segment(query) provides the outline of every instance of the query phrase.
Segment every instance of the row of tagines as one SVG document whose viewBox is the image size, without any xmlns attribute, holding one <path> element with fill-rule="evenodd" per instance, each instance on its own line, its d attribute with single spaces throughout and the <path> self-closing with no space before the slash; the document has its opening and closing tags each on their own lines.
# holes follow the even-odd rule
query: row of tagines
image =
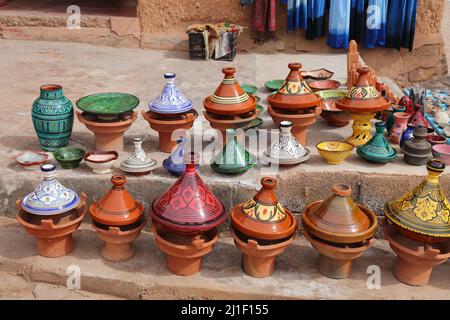
<svg viewBox="0 0 450 320">
<path fill-rule="evenodd" d="M 55 165 L 46 164 L 41 167 L 44 178 L 34 191 L 17 201 L 18 208 L 17 219 L 28 233 L 37 238 L 37 254 L 47 257 L 59 257 L 70 253 L 74 248 L 72 235 L 80 225 L 87 211 L 89 211 L 93 227 L 104 244 L 101 250 L 101 256 L 108 261 L 123 261 L 132 257 L 134 253 L 132 242 L 139 236 L 146 222 L 143 205 L 134 199 L 126 189 L 126 180 L 124 176 L 116 175 L 111 178 L 112 188 L 104 197 L 94 202 L 87 209 L 86 196 L 67 188 L 55 179 Z M 185 172 L 170 188 L 151 202 L 149 213 L 154 238 L 158 246 L 166 255 L 167 268 L 173 273 L 179 275 L 192 275 L 200 271 L 202 257 L 211 252 L 218 239 L 218 226 L 224 222 L 228 215 L 223 204 L 202 181 L 196 170 L 200 157 L 194 153 L 189 153 L 184 156 Z M 394 273 L 399 280 L 410 285 L 424 285 L 428 283 L 433 267 L 443 263 L 450 257 L 450 206 L 437 179 L 445 169 L 445 164 L 437 160 L 432 160 L 427 163 L 428 177 L 410 192 L 385 205 L 384 233 L 397 257 Z M 352 261 L 360 256 L 374 244 L 379 219 L 370 209 L 353 201 L 351 187 L 341 184 L 334 184 L 330 198 L 308 204 L 301 213 L 302 234 L 319 253 L 318 269 L 325 276 L 338 279 L 349 277 L 351 273 Z M 243 271 L 253 277 L 268 277 L 274 272 L 275 260 L 294 240 L 298 230 L 297 218 L 279 201 L 275 192 L 277 180 L 271 177 L 265 177 L 261 179 L 262 188 L 251 199 L 232 208 L 230 230 L 236 246 L 242 251 Z"/>
</svg>

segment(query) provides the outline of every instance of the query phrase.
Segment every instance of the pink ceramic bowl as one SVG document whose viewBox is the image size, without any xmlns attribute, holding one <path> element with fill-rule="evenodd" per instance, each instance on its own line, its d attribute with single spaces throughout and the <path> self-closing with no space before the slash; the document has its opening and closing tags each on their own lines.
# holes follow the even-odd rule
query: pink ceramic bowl
<svg viewBox="0 0 450 320">
<path fill-rule="evenodd" d="M 437 159 L 443 161 L 446 165 L 450 165 L 450 145 L 443 144 L 433 145 L 432 150 L 433 156 Z"/>
</svg>

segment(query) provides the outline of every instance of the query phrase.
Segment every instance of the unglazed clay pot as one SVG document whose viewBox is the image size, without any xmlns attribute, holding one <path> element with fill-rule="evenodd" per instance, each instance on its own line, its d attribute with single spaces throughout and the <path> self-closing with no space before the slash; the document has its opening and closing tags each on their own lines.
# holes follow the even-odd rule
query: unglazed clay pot
<svg viewBox="0 0 450 320">
<path fill-rule="evenodd" d="M 408 121 L 411 115 L 405 112 L 393 112 L 394 122 L 390 131 L 389 132 L 389 140 L 394 144 L 399 144 L 403 131 L 405 131 L 407 127 L 408 123 Z"/>
<path fill-rule="evenodd" d="M 404 161 L 409 164 L 418 166 L 427 164 L 426 163 L 432 158 L 431 145 L 428 141 L 424 140 L 428 134 L 426 127 L 420 126 L 415 128 L 413 132 L 414 138 L 405 142 L 402 148 L 402 152 L 404 153 Z"/>
<path fill-rule="evenodd" d="M 133 122 L 137 119 L 137 115 L 134 111 L 130 118 L 126 120 L 119 120 L 111 122 L 104 122 L 96 121 L 95 117 L 91 117 L 82 112 L 76 111 L 76 115 L 78 119 L 81 123 L 85 124 L 87 128 L 95 134 L 95 143 L 97 151 L 111 151 L 109 150 L 122 151 L 123 149 L 123 136 L 124 132 L 128 130 Z"/>
<path fill-rule="evenodd" d="M 321 117 L 327 121 L 328 125 L 336 127 L 343 127 L 347 125 L 351 121 L 351 117 L 347 112 L 337 109 L 335 104 L 336 100 L 343 97 L 347 95 L 347 90 L 324 90 L 316 92 L 322 99 L 322 109 Z"/>
</svg>

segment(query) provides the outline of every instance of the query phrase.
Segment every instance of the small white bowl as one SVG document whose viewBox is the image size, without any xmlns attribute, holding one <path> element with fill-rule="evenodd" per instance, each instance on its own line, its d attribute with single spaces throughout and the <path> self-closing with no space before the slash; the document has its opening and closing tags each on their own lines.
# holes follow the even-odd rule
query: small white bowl
<svg viewBox="0 0 450 320">
<path fill-rule="evenodd" d="M 27 152 L 23 153 L 16 157 L 16 162 L 20 165 L 26 170 L 33 171 L 39 169 L 41 165 L 47 162 L 48 158 L 49 157 L 47 153 L 42 152 L 26 151 Z"/>
<path fill-rule="evenodd" d="M 87 165 L 92 169 L 94 173 L 101 174 L 106 174 L 111 172 L 114 164 L 120 155 L 115 151 L 92 151 L 94 152 L 89 152 L 85 155 L 84 159 Z"/>
</svg>

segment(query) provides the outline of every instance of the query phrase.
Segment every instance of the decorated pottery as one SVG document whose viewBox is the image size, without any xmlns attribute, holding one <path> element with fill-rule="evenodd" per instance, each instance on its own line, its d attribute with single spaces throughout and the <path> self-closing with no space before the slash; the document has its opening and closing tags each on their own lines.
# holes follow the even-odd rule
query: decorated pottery
<svg viewBox="0 0 450 320">
<path fill-rule="evenodd" d="M 408 123 L 416 127 L 418 126 L 422 126 L 429 127 L 429 123 L 426 119 L 423 113 L 423 107 L 419 105 L 416 106 L 416 111 L 410 118 Z"/>
<path fill-rule="evenodd" d="M 212 169 L 217 172 L 225 174 L 239 174 L 245 172 L 256 165 L 257 160 L 255 156 L 249 152 L 239 143 L 237 139 L 237 135 L 234 129 L 227 129 L 227 142 L 224 147 L 222 151 L 216 156 L 211 164 Z"/>
<path fill-rule="evenodd" d="M 400 100 L 398 104 L 398 105 L 403 107 L 406 109 L 402 112 L 410 113 L 408 114 L 413 115 L 416 111 L 414 107 L 414 103 L 413 102 L 409 96 L 403 96 Z"/>
<path fill-rule="evenodd" d="M 90 115 L 95 115 L 98 120 L 109 121 L 119 121 L 120 115 L 127 114 L 131 114 L 133 109 L 135 109 L 139 104 L 139 99 L 131 94 L 114 92 L 112 93 L 99 93 L 90 95 L 83 97 L 76 102 L 77 108 Z"/>
<path fill-rule="evenodd" d="M 279 139 L 272 144 L 265 152 L 264 154 L 270 162 L 277 163 L 280 165 L 292 165 L 307 161 L 310 157 L 310 151 L 297 142 L 291 133 L 292 123 L 288 121 L 282 121 L 280 124 L 280 132 Z"/>
<path fill-rule="evenodd" d="M 134 147 L 134 151 L 132 152 L 127 160 L 123 161 L 120 165 L 121 170 L 128 173 L 140 175 L 144 175 L 149 173 L 156 167 L 157 163 L 156 161 L 148 157 L 145 151 L 143 150 L 142 146 L 143 138 L 133 138 Z"/>
<path fill-rule="evenodd" d="M 170 173 L 175 176 L 179 176 L 185 172 L 186 168 L 186 166 L 184 162 L 185 148 L 186 138 L 184 137 L 180 137 L 177 141 L 178 145 L 174 152 L 167 158 L 163 161 L 162 166 Z M 197 165 L 197 170 L 199 167 L 199 165 Z"/>
<path fill-rule="evenodd" d="M 335 165 L 340 164 L 345 161 L 349 157 L 350 157 L 353 151 L 354 147 L 352 144 L 346 142 L 334 141 L 325 141 L 327 142 L 322 142 L 316 145 L 316 147 L 320 155 L 327 163 Z"/>
<path fill-rule="evenodd" d="M 272 92 L 274 92 L 278 91 L 281 87 L 283 85 L 284 81 L 283 79 L 276 79 L 272 80 L 269 80 L 264 83 L 264 86 L 269 90 Z"/>
<path fill-rule="evenodd" d="M 186 169 L 183 175 L 165 192 L 160 196 L 154 199 L 151 205 L 150 212 L 151 217 L 164 227 L 173 232 L 183 235 L 196 235 L 211 229 L 222 223 L 226 218 L 226 212 L 223 204 L 218 200 L 201 179 L 196 170 L 196 166 L 199 162 L 199 156 L 193 153 L 189 153 L 184 156 Z"/>
<path fill-rule="evenodd" d="M 318 69 L 307 71 L 302 71 L 301 73 L 302 77 L 306 79 L 321 80 L 326 80 L 331 78 L 334 74 L 335 73 L 324 68 L 320 68 L 322 69 Z"/>
<path fill-rule="evenodd" d="M 85 155 L 84 159 L 87 165 L 92 169 L 94 173 L 101 174 L 107 174 L 111 172 L 114 164 L 120 155 L 115 151 L 92 151 L 94 152 L 89 152 Z"/>
<path fill-rule="evenodd" d="M 382 96 L 376 88 L 370 84 L 368 75 L 371 70 L 367 67 L 358 68 L 359 77 L 355 85 L 348 92 L 347 96 L 336 101 L 336 107 L 349 113 L 354 121 L 353 126 L 353 134 L 346 141 L 356 146 L 366 144 L 371 138 L 371 119 L 373 119 L 376 113 L 386 109 L 392 104 L 389 100 Z"/>
<path fill-rule="evenodd" d="M 314 91 L 329 90 L 333 90 L 338 89 L 341 85 L 341 83 L 339 81 L 335 80 L 317 80 L 309 83 L 309 87 Z"/>
<path fill-rule="evenodd" d="M 385 209 L 385 216 L 398 227 L 400 231 L 408 237 L 418 241 L 431 243 L 434 242 L 446 241 L 450 239 L 450 206 L 445 196 L 439 183 L 439 177 L 445 170 L 445 164 L 437 160 L 432 160 L 427 163 L 428 177 L 420 184 L 411 191 L 406 193 L 399 198 L 386 204 Z"/>
<path fill-rule="evenodd" d="M 402 148 L 402 151 L 404 155 L 404 161 L 409 164 L 418 166 L 426 164 L 432 157 L 431 150 L 431 144 L 425 140 L 427 134 L 427 130 L 424 126 L 420 126 L 415 128 L 413 133 L 414 137 L 413 139 L 405 142 Z"/>
<path fill-rule="evenodd" d="M 445 144 L 446 140 L 447 140 L 446 137 L 441 136 L 433 133 L 434 134 L 428 134 L 426 138 L 426 142 L 427 140 L 432 146 L 436 145 Z"/>
<path fill-rule="evenodd" d="M 35 100 L 32 107 L 32 121 L 40 143 L 41 148 L 46 151 L 53 151 L 61 147 L 68 145 L 72 131 L 73 123 L 73 106 L 70 100 L 64 96 L 63 90 L 62 86 L 53 84 L 42 85 L 40 89 L 40 97 Z"/>
<path fill-rule="evenodd" d="M 414 129 L 415 127 L 409 124 L 408 124 L 406 129 L 403 132 L 400 140 L 400 144 L 399 144 L 401 148 L 402 148 L 405 142 L 409 140 L 413 139 L 414 135 L 413 136 Z"/>
<path fill-rule="evenodd" d="M 48 161 L 48 154 L 44 152 L 40 152 L 26 151 L 15 158 L 17 164 L 18 164 L 24 168 L 25 170 L 32 171 L 39 169 L 41 165 Z"/>
<path fill-rule="evenodd" d="M 231 67 L 221 69 L 224 74 L 224 78 L 219 86 L 214 93 L 214 94 L 204 99 L 203 103 L 206 111 L 215 114 L 228 116 L 245 114 L 255 110 L 256 105 L 256 101 L 255 97 L 246 93 L 239 84 L 234 76 L 236 69 Z"/>
<path fill-rule="evenodd" d="M 77 207 L 80 202 L 80 198 L 78 194 L 62 185 L 55 177 L 55 173 L 56 169 L 54 165 L 50 164 L 45 164 L 41 166 L 41 172 L 43 173 L 44 177 L 43 181 L 38 184 L 34 191 L 24 197 L 21 203 L 22 210 L 37 215 L 57 215 L 71 210 Z"/>
<path fill-rule="evenodd" d="M 364 145 L 358 146 L 357 151 L 358 155 L 367 160 L 371 162 L 378 163 L 386 163 L 391 161 L 397 158 L 397 151 L 389 145 L 389 144 L 383 133 L 386 127 L 384 122 L 378 122 L 374 125 L 376 126 L 376 134 L 369 142 Z"/>
<path fill-rule="evenodd" d="M 407 128 L 408 122 L 409 117 L 410 119 L 410 114 L 409 114 L 405 112 L 396 112 L 392 114 L 395 120 L 394 119 L 394 123 L 389 133 L 389 134 L 388 138 L 391 143 L 395 144 L 399 144 L 400 142 L 403 131 Z"/>
<path fill-rule="evenodd" d="M 322 110 L 321 117 L 327 121 L 328 125 L 338 127 L 343 127 L 347 125 L 351 121 L 351 117 L 347 112 L 337 109 L 335 104 L 336 100 L 345 96 L 346 96 L 347 90 L 325 90 L 316 92 L 322 100 Z"/>
<path fill-rule="evenodd" d="M 388 134 L 390 133 L 396 119 L 395 117 L 395 113 L 403 112 L 404 113 L 406 109 L 402 106 L 392 106 L 392 112 L 390 112 L 386 120 L 385 121 Z M 409 120 L 409 117 L 408 118 Z M 397 120 L 398 122 L 398 119 Z"/>
<path fill-rule="evenodd" d="M 257 87 L 256 86 L 251 84 L 244 83 L 242 84 L 241 85 L 242 89 L 248 94 L 252 95 L 257 91 Z"/>
<path fill-rule="evenodd" d="M 81 148 L 75 147 L 63 147 L 65 148 L 60 148 L 54 151 L 53 154 L 54 158 L 56 159 L 63 169 L 70 169 L 77 168 L 79 165 L 85 154 L 85 150 Z"/>
<path fill-rule="evenodd" d="M 180 90 L 176 87 L 175 82 L 176 73 L 165 73 L 164 76 L 167 82 L 159 96 L 148 104 L 149 110 L 156 113 L 163 114 L 175 114 L 184 113 L 191 110 L 193 107 L 193 103 L 182 94 Z"/>
<path fill-rule="evenodd" d="M 437 159 L 443 162 L 447 165 L 450 165 L 450 145 L 442 144 L 439 144 L 432 146 L 432 153 L 435 159 Z"/>
</svg>

